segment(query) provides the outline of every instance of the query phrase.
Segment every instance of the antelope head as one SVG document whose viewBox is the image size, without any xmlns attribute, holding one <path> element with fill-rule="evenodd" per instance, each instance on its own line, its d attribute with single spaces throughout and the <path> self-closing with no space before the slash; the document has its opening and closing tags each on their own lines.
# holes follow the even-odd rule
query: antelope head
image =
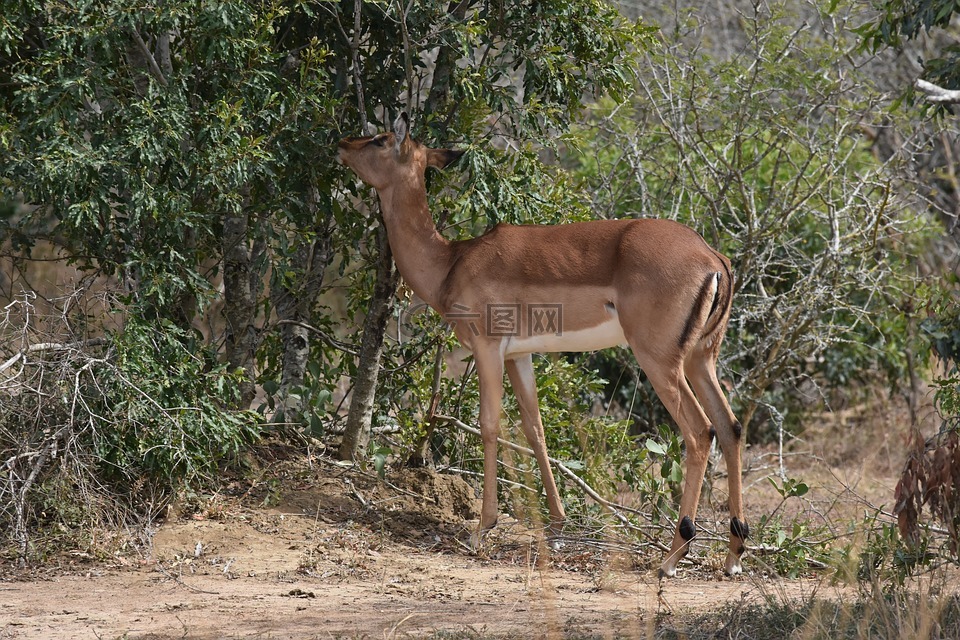
<svg viewBox="0 0 960 640">
<path fill-rule="evenodd" d="M 404 111 L 394 122 L 393 131 L 370 136 L 345 138 L 339 142 L 337 160 L 354 171 L 360 179 L 379 191 L 400 184 L 419 184 L 428 165 L 443 170 L 465 153 L 459 150 L 429 148 L 412 139 L 409 134 L 409 116 Z"/>
</svg>

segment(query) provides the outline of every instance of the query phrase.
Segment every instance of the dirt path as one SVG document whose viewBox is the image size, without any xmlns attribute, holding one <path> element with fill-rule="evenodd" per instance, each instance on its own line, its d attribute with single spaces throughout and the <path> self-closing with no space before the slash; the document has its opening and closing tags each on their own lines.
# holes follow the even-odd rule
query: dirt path
<svg viewBox="0 0 960 640">
<path fill-rule="evenodd" d="M 329 464 L 325 467 L 281 464 L 252 485 L 236 486 L 233 497 L 216 496 L 170 515 L 145 548 L 104 565 L 75 558 L 27 579 L 0 576 L 0 638 L 378 638 L 421 637 L 444 631 L 471 638 L 652 637 L 652 629 L 671 625 L 683 630 L 695 615 L 770 598 L 784 600 L 837 594 L 818 580 L 783 580 L 766 575 L 763 559 L 747 554 L 747 576 L 732 580 L 722 576 L 719 556 L 707 540 L 697 545 L 700 561 L 681 566 L 681 577 L 660 583 L 655 577 L 656 551 L 639 556 L 617 547 L 615 535 L 568 543 L 557 552 L 543 553 L 540 540 L 515 521 L 503 519 L 475 556 L 463 544 L 477 515 L 475 493 L 462 479 L 423 471 L 392 473 L 388 483 Z M 745 453 L 751 524 L 763 514 L 788 511 L 841 536 L 851 518 L 889 500 L 902 454 L 903 435 L 892 428 L 867 434 L 859 426 L 838 419 L 809 430 L 817 442 L 789 459 L 791 475 L 803 478 L 812 488 L 806 497 L 785 504 L 766 478 L 775 470 L 770 452 L 754 448 Z M 717 482 L 702 511 L 708 529 L 719 531 L 726 525 L 724 482 Z"/>
<path fill-rule="evenodd" d="M 313 578 L 270 575 L 230 579 L 214 575 L 186 577 L 177 582 L 155 571 L 130 571 L 85 577 L 60 577 L 48 582 L 13 583 L 2 586 L 0 638 L 160 637 L 220 638 L 227 637 L 394 637 L 400 634 L 423 634 L 437 630 L 469 631 L 500 636 L 549 637 L 560 631 L 580 631 L 610 636 L 643 637 L 658 610 L 657 587 L 633 575 L 617 576 L 615 585 L 599 589 L 589 578 L 559 571 L 530 571 L 520 567 L 483 566 L 475 561 L 412 553 L 407 556 L 383 556 L 370 563 L 380 573 L 367 579 L 330 582 Z M 756 597 L 756 587 L 748 582 L 714 582 L 678 580 L 665 586 L 663 602 L 678 609 Z"/>
<path fill-rule="evenodd" d="M 389 638 L 427 635 L 441 630 L 475 637 L 542 638 L 573 634 L 608 637 L 647 638 L 654 627 L 739 603 L 760 601 L 763 597 L 800 598 L 816 589 L 816 582 L 765 578 L 755 563 L 750 576 L 731 580 L 720 574 L 720 557 L 701 544 L 702 561 L 684 566 L 681 578 L 659 583 L 652 566 L 635 567 L 635 555 L 595 541 L 569 541 L 558 551 L 547 553 L 536 536 L 515 521 L 503 520 L 475 556 L 463 546 L 475 505 L 474 494 L 460 478 L 421 472 L 406 473 L 387 486 L 370 477 L 324 473 L 283 478 L 275 506 L 255 506 L 271 499 L 268 493 L 207 501 L 203 510 L 169 518 L 140 557 L 124 557 L 110 567 L 80 564 L 25 581 L 0 581 L 0 638 L 314 638 Z"/>
<path fill-rule="evenodd" d="M 164 529 L 157 537 L 157 556 L 166 559 L 161 563 L 126 570 L 92 571 L 85 575 L 60 575 L 45 581 L 0 583 L 0 638 L 204 638 L 247 637 L 392 638 L 401 635 L 423 635 L 440 630 L 509 637 L 559 637 L 560 633 L 598 634 L 607 637 L 645 637 L 659 614 L 687 614 L 745 600 L 757 601 L 763 593 L 799 596 L 813 589 L 813 583 L 687 578 L 663 582 L 662 592 L 652 572 L 603 568 L 589 571 L 537 567 L 537 561 L 516 549 L 513 555 L 494 560 L 447 552 L 428 551 L 396 544 L 367 546 L 364 532 L 344 536 L 343 531 L 314 527 L 289 516 L 274 515 L 265 520 L 277 523 L 276 532 L 264 533 L 248 522 L 185 522 Z M 341 543 L 342 548 L 314 555 L 330 543 Z M 301 536 L 309 527 L 314 539 L 305 545 Z"/>
</svg>

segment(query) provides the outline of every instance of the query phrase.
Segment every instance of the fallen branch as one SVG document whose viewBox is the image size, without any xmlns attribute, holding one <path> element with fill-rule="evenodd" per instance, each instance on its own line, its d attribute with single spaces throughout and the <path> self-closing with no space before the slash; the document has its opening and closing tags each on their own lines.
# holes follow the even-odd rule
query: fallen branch
<svg viewBox="0 0 960 640">
<path fill-rule="evenodd" d="M 157 570 L 169 579 L 183 587 L 195 593 L 214 595 L 219 595 L 219 592 L 206 590 L 187 584 L 178 576 L 174 575 L 163 566 L 162 562 L 158 561 L 156 565 Z"/>
<path fill-rule="evenodd" d="M 13 356 L 0 365 L 0 373 L 11 367 L 19 361 L 27 354 L 43 351 L 62 351 L 77 350 L 84 347 L 101 346 L 108 343 L 107 338 L 94 338 L 86 340 L 70 343 L 61 343 L 51 342 L 34 344 L 22 349 Z"/>
</svg>

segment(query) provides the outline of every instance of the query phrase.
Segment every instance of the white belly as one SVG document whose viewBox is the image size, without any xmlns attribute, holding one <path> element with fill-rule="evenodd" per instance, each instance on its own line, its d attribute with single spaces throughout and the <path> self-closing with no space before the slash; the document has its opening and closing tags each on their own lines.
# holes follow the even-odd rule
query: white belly
<svg viewBox="0 0 960 640">
<path fill-rule="evenodd" d="M 592 328 L 570 331 L 562 331 L 558 334 L 554 333 L 548 333 L 529 336 L 511 336 L 506 346 L 505 356 L 529 353 L 556 352 L 581 352 L 592 351 L 626 344 L 626 339 L 618 319 L 615 315 L 605 322 Z"/>
</svg>

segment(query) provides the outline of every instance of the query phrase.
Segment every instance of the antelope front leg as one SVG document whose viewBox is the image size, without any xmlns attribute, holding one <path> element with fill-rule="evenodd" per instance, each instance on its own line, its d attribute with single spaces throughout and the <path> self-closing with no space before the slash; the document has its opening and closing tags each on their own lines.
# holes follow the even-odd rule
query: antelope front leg
<svg viewBox="0 0 960 640">
<path fill-rule="evenodd" d="M 503 375 L 504 363 L 497 344 L 496 349 L 483 350 L 475 349 L 475 362 L 479 380 L 480 402 L 480 412 L 479 419 L 484 460 L 482 502 L 480 520 L 478 527 L 471 537 L 471 546 L 474 550 L 478 549 L 482 534 L 495 526 L 498 516 L 497 474 L 498 470 L 498 441 L 503 390 Z"/>
<path fill-rule="evenodd" d="M 506 369 L 520 408 L 522 428 L 529 445 L 534 452 L 538 464 L 551 518 L 551 532 L 555 535 L 560 534 L 565 518 L 565 513 L 550 465 L 545 440 L 544 430 L 538 402 L 536 383 L 531 354 L 527 354 L 506 362 Z"/>
</svg>

